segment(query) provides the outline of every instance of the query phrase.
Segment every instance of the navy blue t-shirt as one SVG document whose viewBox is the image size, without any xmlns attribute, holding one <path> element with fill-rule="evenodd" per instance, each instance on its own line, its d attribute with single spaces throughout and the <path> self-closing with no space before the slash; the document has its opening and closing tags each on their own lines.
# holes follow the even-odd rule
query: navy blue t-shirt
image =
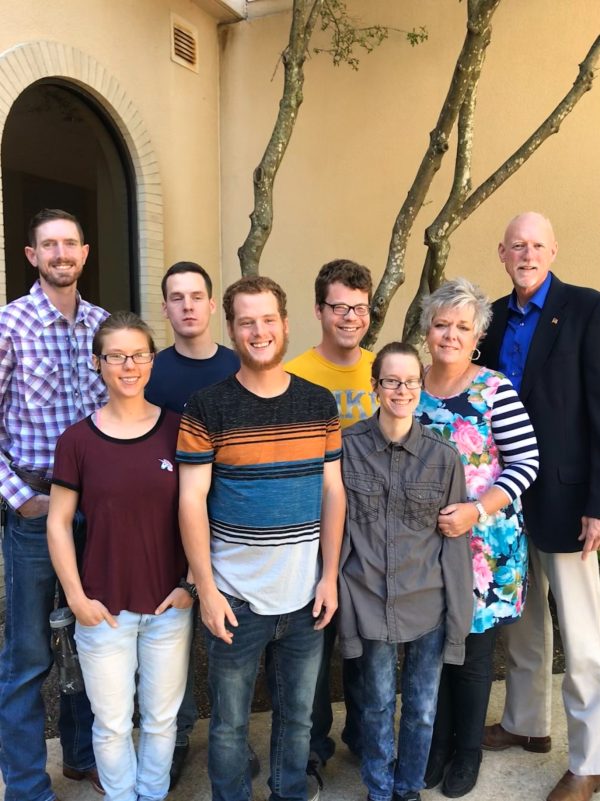
<svg viewBox="0 0 600 801">
<path fill-rule="evenodd" d="M 172 345 L 158 353 L 155 359 L 150 379 L 145 390 L 145 396 L 148 401 L 161 407 L 165 407 L 181 414 L 186 402 L 194 392 L 219 382 L 239 370 L 240 364 L 237 354 L 232 350 L 219 344 L 215 355 L 206 359 L 194 359 L 179 354 Z"/>
</svg>

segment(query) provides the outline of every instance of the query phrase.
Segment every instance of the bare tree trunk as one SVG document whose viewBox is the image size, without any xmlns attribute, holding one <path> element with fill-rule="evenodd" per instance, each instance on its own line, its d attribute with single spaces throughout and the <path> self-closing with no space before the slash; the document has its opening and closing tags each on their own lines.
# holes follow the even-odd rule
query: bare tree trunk
<svg viewBox="0 0 600 801">
<path fill-rule="evenodd" d="M 254 196 L 254 207 L 250 217 L 251 223 L 250 230 L 244 242 L 238 251 L 242 275 L 246 275 L 258 273 L 259 262 L 272 228 L 273 218 L 273 190 L 274 180 L 292 135 L 299 108 L 303 100 L 304 65 L 311 36 L 322 5 L 323 0 L 293 0 L 292 22 L 288 44 L 282 56 L 284 68 L 284 87 L 277 118 L 271 136 L 261 160 L 253 174 Z"/>
<path fill-rule="evenodd" d="M 453 73 L 451 83 L 436 125 L 430 136 L 430 143 L 418 169 L 416 176 L 397 217 L 393 228 L 385 271 L 374 295 L 370 327 L 362 343 L 366 347 L 371 347 L 377 339 L 393 296 L 405 279 L 405 268 L 406 246 L 416 218 L 426 197 L 434 177 L 448 148 L 448 141 L 460 110 L 472 84 L 473 74 L 480 71 L 484 53 L 491 39 L 491 20 L 500 0 L 468 0 L 467 33 Z"/>
<path fill-rule="evenodd" d="M 600 37 L 597 37 L 579 68 L 579 73 L 572 87 L 542 124 L 531 135 L 498 169 L 470 194 L 455 191 L 456 184 L 461 180 L 461 164 L 470 163 L 470 152 L 472 148 L 472 132 L 461 135 L 459 126 L 459 139 L 457 149 L 457 165 L 455 171 L 455 181 L 448 200 L 442 211 L 426 232 L 426 242 L 428 249 L 418 289 L 411 303 L 406 317 L 403 336 L 406 341 L 418 342 L 420 338 L 418 321 L 422 296 L 435 290 L 443 281 L 443 272 L 450 250 L 449 238 L 456 229 L 497 189 L 517 171 L 550 136 L 558 132 L 563 121 L 587 91 L 592 89 L 596 65 L 600 56 Z M 460 112 L 472 123 L 474 106 L 468 109 L 464 105 Z"/>
</svg>

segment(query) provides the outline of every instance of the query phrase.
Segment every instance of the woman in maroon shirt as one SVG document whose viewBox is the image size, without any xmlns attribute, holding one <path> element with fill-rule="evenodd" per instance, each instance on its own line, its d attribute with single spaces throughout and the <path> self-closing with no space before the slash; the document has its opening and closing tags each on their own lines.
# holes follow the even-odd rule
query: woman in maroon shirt
<svg viewBox="0 0 600 801">
<path fill-rule="evenodd" d="M 48 539 L 52 561 L 76 620 L 76 639 L 87 693 L 94 712 L 93 742 L 99 774 L 108 800 L 163 799 L 168 791 L 170 767 L 175 740 L 176 716 L 184 692 L 191 631 L 191 595 L 179 585 L 187 572 L 177 521 L 178 485 L 175 451 L 179 417 L 144 400 L 144 389 L 150 376 L 155 350 L 149 327 L 131 312 L 117 312 L 102 323 L 93 341 L 94 365 L 105 381 L 109 395 L 108 403 L 91 416 L 68 428 L 57 443 L 48 525 Z M 87 518 L 87 538 L 81 571 L 77 568 L 71 522 L 78 506 Z M 137 671 L 140 733 L 137 756 L 132 742 L 132 723 Z"/>
</svg>

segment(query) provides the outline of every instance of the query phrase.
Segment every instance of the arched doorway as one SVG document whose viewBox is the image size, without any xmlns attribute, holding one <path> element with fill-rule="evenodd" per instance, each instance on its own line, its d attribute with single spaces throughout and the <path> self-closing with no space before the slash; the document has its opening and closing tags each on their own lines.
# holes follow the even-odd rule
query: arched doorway
<svg viewBox="0 0 600 801">
<path fill-rule="evenodd" d="M 1 160 L 6 267 L 6 297 L 9 301 L 27 292 L 36 275 L 24 257 L 27 224 L 32 215 L 42 207 L 60 207 L 72 212 L 81 220 L 90 247 L 90 256 L 79 284 L 83 297 L 111 311 L 126 308 L 140 311 L 136 222 L 134 174 L 127 149 L 119 132 L 97 101 L 78 86 L 62 79 L 44 79 L 29 86 L 16 98 L 7 117 L 2 136 Z"/>
</svg>

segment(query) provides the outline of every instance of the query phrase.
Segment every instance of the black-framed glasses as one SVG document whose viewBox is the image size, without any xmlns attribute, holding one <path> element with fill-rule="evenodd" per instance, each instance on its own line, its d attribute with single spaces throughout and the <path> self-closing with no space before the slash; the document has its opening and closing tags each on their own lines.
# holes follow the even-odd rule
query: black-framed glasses
<svg viewBox="0 0 600 801">
<path fill-rule="evenodd" d="M 404 385 L 408 391 L 414 391 L 422 387 L 422 380 L 419 378 L 414 378 L 403 381 L 393 378 L 381 378 L 376 382 L 385 389 L 392 390 L 397 390 Z"/>
<path fill-rule="evenodd" d="M 345 316 L 352 310 L 358 317 L 367 316 L 370 312 L 370 306 L 367 304 L 360 304 L 352 305 L 341 303 L 337 303 L 333 304 L 325 301 L 320 305 L 325 305 L 331 308 L 334 314 L 340 316 Z"/>
<path fill-rule="evenodd" d="M 134 364 L 147 364 L 153 361 L 155 354 L 152 352 L 139 352 L 132 354 L 114 353 L 102 354 L 98 357 L 110 365 L 124 365 L 128 359 L 131 359 Z"/>
</svg>

